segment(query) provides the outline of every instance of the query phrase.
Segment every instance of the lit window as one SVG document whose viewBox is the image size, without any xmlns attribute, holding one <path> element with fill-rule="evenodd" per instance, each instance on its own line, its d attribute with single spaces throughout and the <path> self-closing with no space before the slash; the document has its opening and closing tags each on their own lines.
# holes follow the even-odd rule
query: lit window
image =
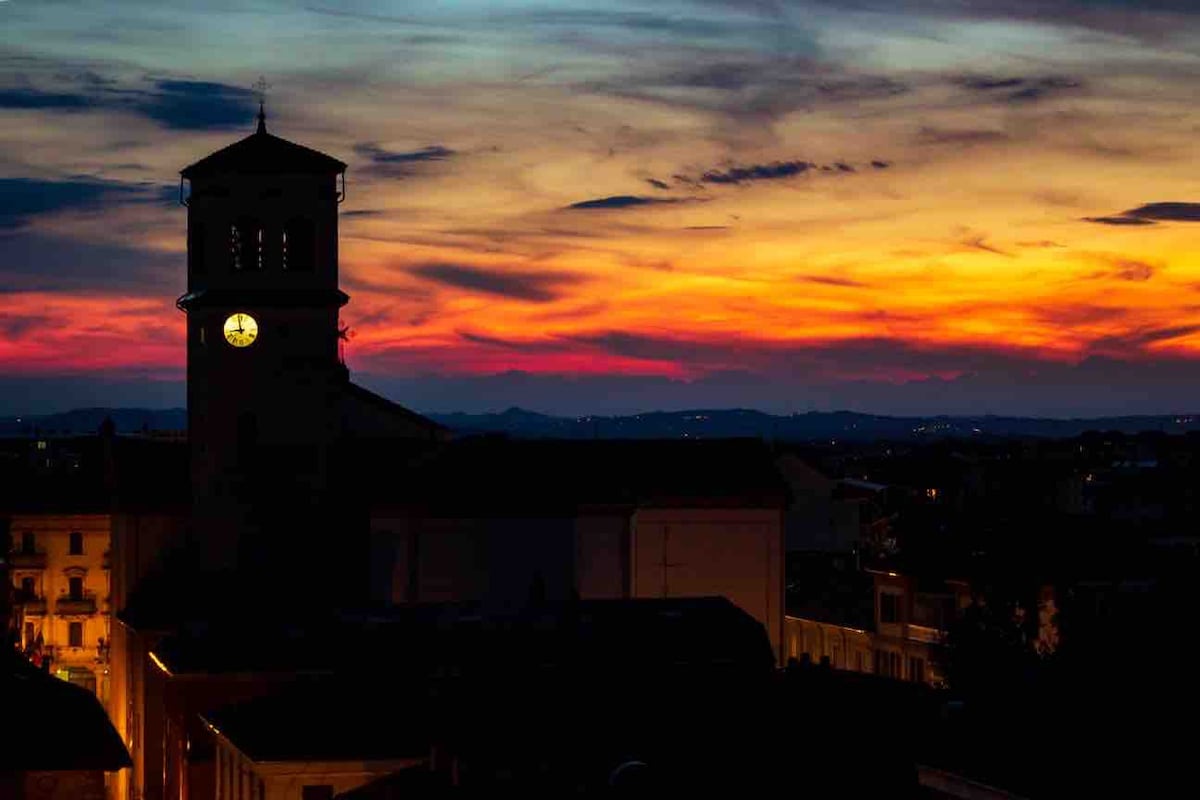
<svg viewBox="0 0 1200 800">
<path fill-rule="evenodd" d="M 42 451 L 47 450 L 48 443 L 44 440 L 38 440 L 36 446 L 37 450 Z"/>
</svg>

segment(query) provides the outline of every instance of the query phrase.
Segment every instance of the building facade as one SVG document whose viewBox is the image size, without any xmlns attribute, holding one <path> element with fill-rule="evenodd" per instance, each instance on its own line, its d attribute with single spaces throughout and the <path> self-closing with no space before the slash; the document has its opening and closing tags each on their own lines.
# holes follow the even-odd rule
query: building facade
<svg viewBox="0 0 1200 800">
<path fill-rule="evenodd" d="M 17 514 L 10 521 L 13 548 L 9 556 L 11 578 L 16 595 L 16 625 L 23 649 L 36 664 L 48 662 L 51 672 L 94 692 L 107 709 L 110 700 L 111 580 L 112 515 L 103 514 Z"/>
<path fill-rule="evenodd" d="M 969 585 L 962 581 L 937 581 L 933 585 L 920 583 L 915 578 L 892 571 L 868 570 L 873 579 L 873 618 L 869 627 L 857 628 L 831 621 L 789 614 L 785 623 L 786 650 L 789 659 L 826 663 L 833 668 L 937 686 L 945 682 L 939 668 L 939 653 L 951 624 L 972 600 Z"/>
</svg>

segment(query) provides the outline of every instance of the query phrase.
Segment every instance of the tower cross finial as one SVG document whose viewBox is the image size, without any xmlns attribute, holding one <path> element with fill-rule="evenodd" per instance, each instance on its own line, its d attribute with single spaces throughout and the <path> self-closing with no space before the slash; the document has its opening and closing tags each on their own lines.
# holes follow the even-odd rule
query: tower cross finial
<svg viewBox="0 0 1200 800">
<path fill-rule="evenodd" d="M 258 117 L 257 133 L 266 133 L 265 118 L 265 104 L 266 92 L 271 86 L 261 74 L 259 78 L 252 86 L 257 91 L 260 107 Z"/>
</svg>

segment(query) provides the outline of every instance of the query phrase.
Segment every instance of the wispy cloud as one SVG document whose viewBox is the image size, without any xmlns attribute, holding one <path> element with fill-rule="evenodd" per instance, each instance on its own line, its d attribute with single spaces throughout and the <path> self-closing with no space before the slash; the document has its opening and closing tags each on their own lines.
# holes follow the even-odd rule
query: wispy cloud
<svg viewBox="0 0 1200 800">
<path fill-rule="evenodd" d="M 1122 212 L 1117 215 L 1085 218 L 1085 221 L 1112 226 L 1142 226 L 1155 224 L 1159 222 L 1200 222 L 1200 203 L 1184 202 L 1158 202 L 1144 205 Z"/>
<path fill-rule="evenodd" d="M 1020 77 L 1000 77 L 973 75 L 960 78 L 955 82 L 983 99 L 1017 105 L 1032 103 L 1055 96 L 1082 89 L 1084 84 L 1076 79 L 1060 76 Z"/>
<path fill-rule="evenodd" d="M 686 202 L 685 198 L 660 198 L 630 195 L 617 195 L 572 203 L 565 208 L 569 210 L 598 210 L 621 209 L 644 206 L 671 204 Z"/>
<path fill-rule="evenodd" d="M 558 298 L 566 287 L 579 283 L 582 278 L 574 273 L 551 271 L 501 270 L 460 264 L 437 263 L 419 265 L 409 268 L 410 273 L 422 279 L 449 287 L 516 300 L 539 303 L 548 302 Z"/>
</svg>

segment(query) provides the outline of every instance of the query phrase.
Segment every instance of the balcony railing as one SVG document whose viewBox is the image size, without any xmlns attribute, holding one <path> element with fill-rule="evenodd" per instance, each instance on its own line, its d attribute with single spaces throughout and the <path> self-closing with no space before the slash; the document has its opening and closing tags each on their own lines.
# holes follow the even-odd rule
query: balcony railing
<svg viewBox="0 0 1200 800">
<path fill-rule="evenodd" d="M 45 569 L 47 561 L 47 555 L 43 552 L 32 552 L 16 551 L 9 554 L 8 559 L 11 568 L 16 569 Z"/>
<path fill-rule="evenodd" d="M 943 640 L 944 632 L 938 628 L 930 627 L 914 624 L 908 624 L 908 638 L 915 641 L 930 643 L 939 643 Z"/>
<path fill-rule="evenodd" d="M 35 597 L 26 597 L 18 600 L 22 605 L 25 616 L 43 616 L 46 614 L 47 604 L 45 598 Z"/>
<path fill-rule="evenodd" d="M 96 613 L 96 598 L 93 596 L 81 598 L 72 598 L 66 597 L 58 599 L 56 605 L 56 613 L 60 615 L 88 615 Z"/>
</svg>

